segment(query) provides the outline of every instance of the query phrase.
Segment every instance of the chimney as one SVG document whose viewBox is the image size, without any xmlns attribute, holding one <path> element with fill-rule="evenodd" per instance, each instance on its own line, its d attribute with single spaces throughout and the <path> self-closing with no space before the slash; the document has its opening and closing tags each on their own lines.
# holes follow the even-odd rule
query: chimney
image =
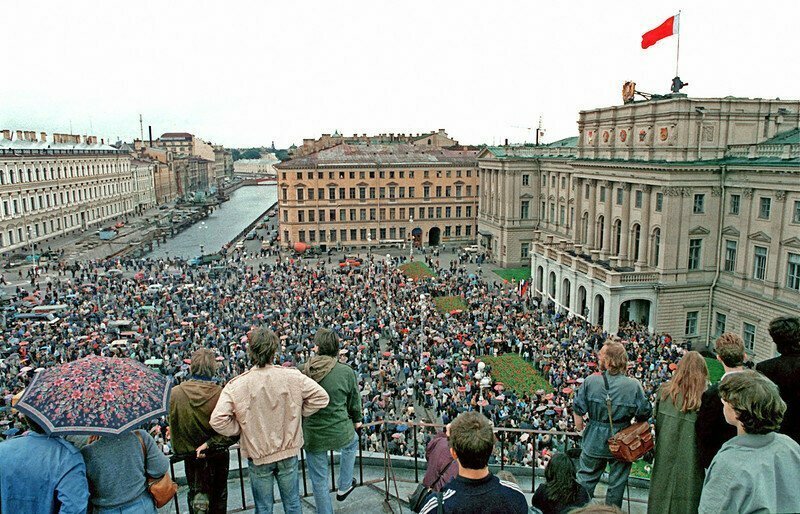
<svg viewBox="0 0 800 514">
<path fill-rule="evenodd" d="M 23 131 L 19 130 L 17 130 L 16 133 L 16 140 L 20 141 L 23 140 Z"/>
<path fill-rule="evenodd" d="M 152 147 L 153 145 L 152 130 L 152 126 L 148 125 L 149 141 L 149 146 Z"/>
<path fill-rule="evenodd" d="M 507 138 L 503 141 L 505 141 L 505 146 L 508 146 L 508 140 Z"/>
<path fill-rule="evenodd" d="M 2 135 L 3 139 L 8 140 L 12 139 L 11 138 L 11 131 L 8 129 L 3 129 L 2 131 Z"/>
<path fill-rule="evenodd" d="M 47 136 L 46 132 L 41 132 L 40 135 L 41 142 L 46 143 L 47 141 Z"/>
<path fill-rule="evenodd" d="M 445 134 L 445 129 L 438 129 L 438 133 L 441 134 Z"/>
</svg>

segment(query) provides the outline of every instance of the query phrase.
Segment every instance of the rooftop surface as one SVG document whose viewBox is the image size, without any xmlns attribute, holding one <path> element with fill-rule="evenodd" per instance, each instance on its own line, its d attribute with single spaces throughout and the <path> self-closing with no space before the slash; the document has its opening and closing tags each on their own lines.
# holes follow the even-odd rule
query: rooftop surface
<svg viewBox="0 0 800 514">
<path fill-rule="evenodd" d="M 317 166 L 333 167 L 338 166 L 367 165 L 394 165 L 417 164 L 440 165 L 460 165 L 471 166 L 476 163 L 477 151 L 459 151 L 440 148 L 430 148 L 407 144 L 351 144 L 343 143 L 333 147 L 281 163 L 278 168 L 282 169 L 299 168 L 307 168 Z"/>
</svg>

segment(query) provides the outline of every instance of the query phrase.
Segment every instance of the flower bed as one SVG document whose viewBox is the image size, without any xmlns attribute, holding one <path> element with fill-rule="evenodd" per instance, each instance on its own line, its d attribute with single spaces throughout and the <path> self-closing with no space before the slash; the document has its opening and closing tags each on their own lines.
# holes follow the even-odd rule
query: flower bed
<svg viewBox="0 0 800 514">
<path fill-rule="evenodd" d="M 465 311 L 468 308 L 464 300 L 459 296 L 441 296 L 433 299 L 438 311 L 445 313 L 450 313 L 455 310 Z"/>
<path fill-rule="evenodd" d="M 543 389 L 550 393 L 553 389 L 549 382 L 536 371 L 533 366 L 516 354 L 506 354 L 499 357 L 481 357 L 480 360 L 492 366 L 491 375 L 494 381 L 502 382 L 505 388 L 515 391 L 519 395 L 527 394 L 530 395 L 534 394 L 536 390 Z"/>
<path fill-rule="evenodd" d="M 423 262 L 410 262 L 400 266 L 400 268 L 407 277 L 416 280 L 434 277 L 435 275 L 431 269 Z"/>
</svg>

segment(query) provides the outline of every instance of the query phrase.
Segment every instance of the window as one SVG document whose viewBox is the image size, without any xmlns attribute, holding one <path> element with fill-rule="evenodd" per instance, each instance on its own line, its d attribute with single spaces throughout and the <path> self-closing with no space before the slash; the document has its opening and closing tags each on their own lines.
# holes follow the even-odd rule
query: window
<svg viewBox="0 0 800 514">
<path fill-rule="evenodd" d="M 800 254 L 790 253 L 788 255 L 786 287 L 792 289 L 800 291 Z"/>
<path fill-rule="evenodd" d="M 302 210 L 298 210 L 297 213 L 298 218 L 298 222 L 303 223 L 305 220 L 305 212 Z"/>
<path fill-rule="evenodd" d="M 303 201 L 304 199 L 304 190 L 298 188 L 296 191 L 297 200 L 299 201 Z"/>
<path fill-rule="evenodd" d="M 425 199 L 429 199 L 430 197 L 430 186 L 426 185 L 424 186 L 423 187 L 423 195 Z"/>
<path fill-rule="evenodd" d="M 754 251 L 754 263 L 753 278 L 757 280 L 764 280 L 766 276 L 767 251 L 766 247 L 759 246 L 755 246 Z"/>
<path fill-rule="evenodd" d="M 562 225 L 566 224 L 565 223 L 565 208 L 564 206 L 560 206 L 559 217 L 559 223 Z"/>
<path fill-rule="evenodd" d="M 600 191 L 600 202 L 605 202 L 606 200 L 606 190 L 605 186 L 601 186 Z"/>
<path fill-rule="evenodd" d="M 585 184 L 584 191 L 584 199 L 588 200 L 590 195 L 590 186 L 589 184 Z"/>
<path fill-rule="evenodd" d="M 695 194 L 694 197 L 693 210 L 693 214 L 703 214 L 705 209 L 705 194 Z"/>
<path fill-rule="evenodd" d="M 359 199 L 361 200 L 365 200 L 366 198 L 366 187 L 359 187 Z"/>
<path fill-rule="evenodd" d="M 696 270 L 700 268 L 700 263 L 702 243 L 702 239 L 690 239 L 689 245 L 688 270 Z"/>
<path fill-rule="evenodd" d="M 529 208 L 530 202 L 526 200 L 521 202 L 520 214 L 520 218 L 523 219 L 528 219 L 529 217 Z"/>
<path fill-rule="evenodd" d="M 442 196 L 442 186 L 436 186 L 436 196 L 437 198 Z"/>
<path fill-rule="evenodd" d="M 663 193 L 658 192 L 660 193 L 656 193 L 655 211 L 658 212 L 662 212 L 663 208 Z"/>
<path fill-rule="evenodd" d="M 521 243 L 521 245 L 520 258 L 524 260 L 529 259 L 529 253 L 530 243 L 526 242 L 525 243 Z"/>
<path fill-rule="evenodd" d="M 305 232 L 304 230 L 300 230 L 298 233 L 298 238 L 300 242 L 305 242 Z"/>
<path fill-rule="evenodd" d="M 561 180 L 561 187 L 562 189 L 566 189 L 566 177 L 562 177 Z"/>
<path fill-rule="evenodd" d="M 451 218 L 451 207 L 447 206 L 449 207 L 445 207 L 445 218 Z"/>
<path fill-rule="evenodd" d="M 356 189 L 355 187 L 351 187 L 350 189 L 349 187 L 349 199 L 353 200 L 356 199 Z"/>
<path fill-rule="evenodd" d="M 374 187 L 370 187 L 369 190 L 369 198 L 371 199 L 375 199 L 376 197 L 376 188 Z"/>
<path fill-rule="evenodd" d="M 616 204 L 621 206 L 623 202 L 624 192 L 622 188 L 618 188 L 616 191 Z"/>
<path fill-rule="evenodd" d="M 719 337 L 725 332 L 727 317 L 725 314 L 717 312 L 715 316 L 715 337 Z"/>
<path fill-rule="evenodd" d="M 753 353 L 755 348 L 755 344 L 756 326 L 747 322 L 743 322 L 743 337 L 745 349 L 748 353 Z"/>
<path fill-rule="evenodd" d="M 636 190 L 635 195 L 635 207 L 637 208 L 641 208 L 642 206 L 643 198 L 643 194 L 641 190 Z"/>
<path fill-rule="evenodd" d="M 408 188 L 408 197 L 410 198 L 414 198 L 415 196 L 415 186 L 414 188 L 413 186 Z"/>
<path fill-rule="evenodd" d="M 800 223 L 800 201 L 795 201 L 794 204 L 793 214 L 792 221 L 795 223 Z"/>
<path fill-rule="evenodd" d="M 314 189 L 309 188 L 308 191 L 307 196 L 309 200 L 313 200 L 314 198 Z"/>
<path fill-rule="evenodd" d="M 690 311 L 692 312 L 687 312 L 686 316 L 685 331 L 685 335 L 690 336 L 698 335 L 697 334 L 698 321 L 699 311 Z"/>
<path fill-rule="evenodd" d="M 310 223 L 314 223 L 315 221 L 315 211 L 313 210 L 309 210 L 308 213 L 308 220 Z"/>
<path fill-rule="evenodd" d="M 759 213 L 758 217 L 761 219 L 769 219 L 770 215 L 771 205 L 771 199 L 767 197 L 761 197 L 759 204 Z"/>
<path fill-rule="evenodd" d="M 530 175 L 526 174 L 523 174 L 522 177 L 522 185 L 525 186 L 529 186 L 529 181 Z"/>
<path fill-rule="evenodd" d="M 329 200 L 335 200 L 336 196 L 336 188 L 332 187 L 329 187 L 328 190 L 328 196 Z"/>
<path fill-rule="evenodd" d="M 726 240 L 725 258 L 724 269 L 727 272 L 735 272 L 736 263 L 737 245 L 737 241 L 730 240 Z"/>
</svg>

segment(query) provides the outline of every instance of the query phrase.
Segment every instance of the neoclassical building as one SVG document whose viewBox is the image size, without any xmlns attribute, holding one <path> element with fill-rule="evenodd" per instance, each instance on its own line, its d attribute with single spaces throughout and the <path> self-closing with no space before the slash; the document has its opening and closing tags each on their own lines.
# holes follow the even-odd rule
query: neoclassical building
<svg viewBox="0 0 800 514">
<path fill-rule="evenodd" d="M 106 221 L 132 212 L 136 206 L 129 154 L 98 141 L 96 137 L 61 134 L 53 134 L 50 142 L 45 133 L 17 131 L 15 138 L 9 130 L 3 130 L 0 139 L 0 251 L 4 254 L 72 232 L 102 226 Z"/>
<path fill-rule="evenodd" d="M 699 99 L 675 96 L 580 112 L 578 138 L 551 146 L 486 148 L 479 156 L 482 190 L 479 223 L 480 242 L 499 262 L 517 266 L 529 252 L 534 292 L 571 315 L 584 316 L 614 333 L 621 322 L 633 320 L 699 347 L 711 344 L 715 336 L 727 330 L 742 334 L 749 352 L 757 361 L 775 355 L 766 329 L 770 320 L 780 314 L 798 314 L 800 293 L 800 101 L 731 98 Z"/>
<path fill-rule="evenodd" d="M 382 245 L 400 245 L 413 241 L 416 246 L 435 246 L 443 243 L 475 241 L 478 194 L 477 151 L 465 149 L 454 150 L 401 143 L 383 144 L 342 144 L 285 161 L 275 166 L 278 175 L 281 245 L 289 246 L 296 242 L 318 245 L 323 249 L 330 247 L 363 248 Z"/>
</svg>

